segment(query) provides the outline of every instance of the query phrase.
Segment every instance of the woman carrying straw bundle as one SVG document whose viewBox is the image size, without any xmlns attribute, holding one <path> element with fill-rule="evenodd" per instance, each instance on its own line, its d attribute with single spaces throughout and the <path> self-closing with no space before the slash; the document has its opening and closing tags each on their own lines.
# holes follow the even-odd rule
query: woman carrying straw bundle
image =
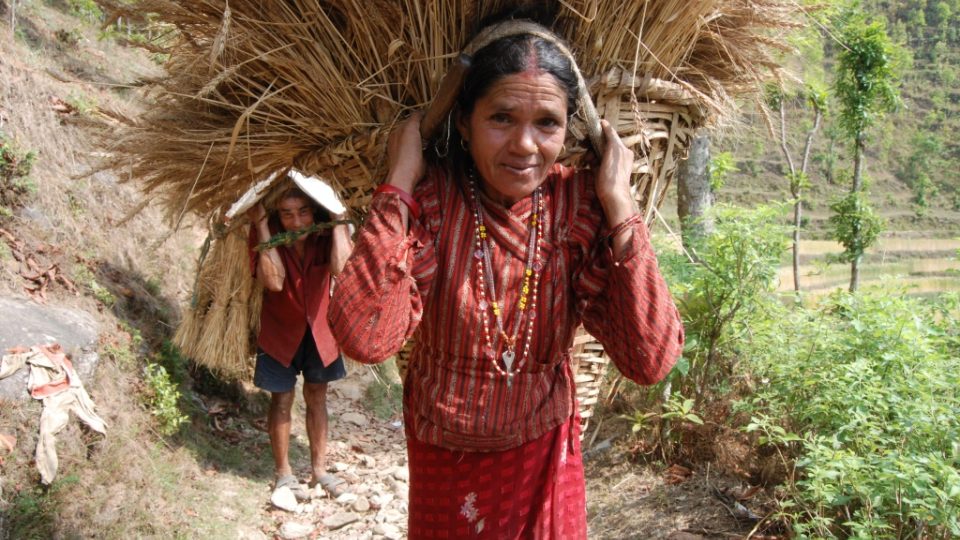
<svg viewBox="0 0 960 540">
<path fill-rule="evenodd" d="M 334 497 L 344 493 L 343 480 L 325 472 L 325 464 L 328 420 L 326 404 L 327 384 L 346 376 L 344 363 L 328 326 L 327 315 L 332 277 L 339 274 L 350 254 L 352 244 L 347 225 L 336 225 L 329 234 L 312 233 L 299 236 L 291 245 L 273 246 L 251 254 L 253 271 L 264 289 L 253 384 L 271 394 L 267 425 L 275 467 L 274 493 L 288 487 L 299 500 L 310 497 L 294 475 L 288 456 L 292 408 L 297 377 L 301 372 L 304 378 L 303 395 L 306 406 L 306 424 L 311 456 L 311 486 L 318 484 Z M 251 242 L 267 243 L 276 233 L 301 231 L 325 220 L 326 211 L 298 188 L 291 186 L 278 197 L 275 210 L 269 213 L 260 202 L 247 213 L 252 222 Z"/>
<path fill-rule="evenodd" d="M 622 373 L 640 384 L 652 384 L 667 375 L 683 346 L 683 328 L 659 269 L 646 230 L 628 186 L 634 157 L 608 123 L 602 125 L 605 147 L 596 170 L 575 171 L 558 164 L 568 124 L 580 98 L 576 66 L 557 37 L 541 32 L 500 37 L 475 52 L 457 99 L 446 157 L 428 165 L 423 153 L 417 114 L 401 125 L 389 136 L 389 177 L 377 191 L 353 253 L 339 279 L 330 308 L 331 329 L 346 354 L 368 364 L 384 361 L 418 330 L 404 386 L 404 411 L 410 471 L 409 538 L 586 538 L 585 490 L 570 352 L 576 328 L 581 322 L 602 344 Z"/>
</svg>

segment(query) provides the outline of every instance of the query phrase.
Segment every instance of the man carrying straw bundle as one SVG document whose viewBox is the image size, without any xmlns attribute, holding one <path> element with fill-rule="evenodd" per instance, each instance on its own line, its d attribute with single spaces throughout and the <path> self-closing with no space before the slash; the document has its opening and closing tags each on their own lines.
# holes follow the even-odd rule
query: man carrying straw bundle
<svg viewBox="0 0 960 540">
<path fill-rule="evenodd" d="M 480 33 L 457 97 L 443 156 L 428 164 L 422 149 L 419 114 L 412 117 L 389 136 L 387 181 L 376 191 L 355 249 L 338 282 L 330 309 L 331 329 L 346 353 L 364 363 L 381 362 L 396 352 L 416 329 L 417 334 L 404 385 L 404 413 L 410 469 L 409 538 L 586 538 L 585 490 L 570 352 L 576 327 L 581 323 L 600 340 L 619 370 L 638 383 L 651 384 L 666 376 L 682 349 L 684 335 L 679 315 L 658 269 L 647 231 L 628 186 L 633 156 L 610 125 L 603 122 L 599 167 L 577 171 L 558 164 L 570 118 L 587 99 L 575 61 L 559 38 L 540 25 L 512 20 Z"/>
<path fill-rule="evenodd" d="M 306 405 L 306 424 L 311 456 L 311 487 L 318 484 L 332 496 L 338 496 L 344 492 L 343 480 L 326 473 L 327 411 L 326 406 L 327 384 L 346 376 L 345 366 L 327 323 L 327 315 L 332 279 L 341 272 L 352 248 L 348 225 L 338 224 L 328 233 L 299 234 L 326 219 L 327 212 L 297 187 L 291 185 L 278 196 L 275 211 L 269 213 L 259 201 L 248 213 L 251 220 L 251 241 L 261 243 L 259 254 L 251 250 L 252 267 L 257 279 L 264 287 L 254 380 L 255 386 L 271 393 L 268 421 L 268 430 L 275 466 L 275 493 L 284 488 L 289 488 L 298 499 L 308 499 L 309 495 L 294 475 L 288 457 L 292 408 L 297 375 L 303 373 L 303 395 Z M 274 245 L 273 236 L 281 232 L 295 236 L 291 245 Z M 343 216 L 332 216 L 341 221 Z"/>
</svg>

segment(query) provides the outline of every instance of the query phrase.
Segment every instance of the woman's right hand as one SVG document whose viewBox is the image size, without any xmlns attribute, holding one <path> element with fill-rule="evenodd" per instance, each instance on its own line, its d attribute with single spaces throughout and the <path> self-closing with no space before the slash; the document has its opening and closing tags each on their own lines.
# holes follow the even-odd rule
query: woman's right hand
<svg viewBox="0 0 960 540">
<path fill-rule="evenodd" d="M 388 140 L 388 164 L 389 168 L 387 183 L 412 194 L 415 187 L 426 173 L 426 164 L 423 153 L 422 141 L 420 133 L 420 122 L 423 116 L 423 112 L 416 112 L 396 127 L 391 133 Z"/>
</svg>

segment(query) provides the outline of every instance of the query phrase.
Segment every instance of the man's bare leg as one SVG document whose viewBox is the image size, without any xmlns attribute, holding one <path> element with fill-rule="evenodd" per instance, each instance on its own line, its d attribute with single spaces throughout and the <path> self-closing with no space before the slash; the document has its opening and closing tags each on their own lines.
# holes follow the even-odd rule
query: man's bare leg
<svg viewBox="0 0 960 540">
<path fill-rule="evenodd" d="M 294 399 L 294 392 L 290 391 L 281 393 L 271 393 L 271 401 L 268 416 L 268 430 L 275 466 L 276 479 L 293 473 L 290 465 L 288 456 L 291 425 L 291 411 Z"/>
<path fill-rule="evenodd" d="M 304 382 L 303 393 L 306 406 L 306 426 L 310 446 L 312 475 L 311 485 L 316 483 L 325 473 L 326 467 L 326 454 L 328 427 L 328 417 L 326 404 L 327 388 L 327 383 L 310 383 Z"/>
</svg>

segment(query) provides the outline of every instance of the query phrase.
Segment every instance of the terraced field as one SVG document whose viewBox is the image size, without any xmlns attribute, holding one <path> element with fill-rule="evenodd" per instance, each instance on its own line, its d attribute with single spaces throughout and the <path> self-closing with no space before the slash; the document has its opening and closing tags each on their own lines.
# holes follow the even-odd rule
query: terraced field
<svg viewBox="0 0 960 540">
<path fill-rule="evenodd" d="M 913 238 L 887 237 L 881 239 L 878 246 L 869 251 L 861 271 L 861 283 L 863 287 L 881 286 L 903 289 L 907 294 L 926 295 L 949 291 L 960 291 L 960 238 Z M 848 264 L 827 264 L 828 255 L 841 252 L 843 248 L 834 242 L 813 240 L 801 243 L 801 286 L 806 292 L 823 293 L 848 286 L 850 269 Z M 780 272 L 780 290 L 792 290 L 792 268 L 787 260 Z"/>
</svg>

